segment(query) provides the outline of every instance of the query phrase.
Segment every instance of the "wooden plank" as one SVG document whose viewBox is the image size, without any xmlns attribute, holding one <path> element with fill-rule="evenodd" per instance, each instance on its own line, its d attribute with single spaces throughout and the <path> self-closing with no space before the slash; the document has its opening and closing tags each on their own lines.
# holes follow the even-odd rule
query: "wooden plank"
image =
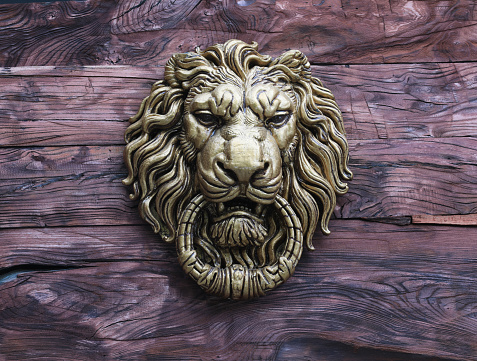
<svg viewBox="0 0 477 361">
<path fill-rule="evenodd" d="M 141 224 L 135 204 L 128 196 L 129 190 L 120 183 L 127 175 L 122 159 L 123 146 L 97 147 L 53 147 L 26 149 L 2 148 L 0 154 L 3 160 L 0 175 L 0 226 L 5 227 L 14 227 Z M 477 147 L 477 138 L 430 139 L 350 141 L 350 166 L 355 175 L 348 193 L 338 198 L 335 216 L 340 218 L 415 216 L 421 214 L 440 215 L 477 214 L 477 165 L 475 158 Z"/>
<path fill-rule="evenodd" d="M 477 16 L 473 1 L 469 0 L 456 3 L 378 0 L 358 3 L 349 3 L 338 0 L 314 1 L 307 0 L 291 1 L 280 0 L 276 1 L 265 0 L 234 2 L 186 0 L 165 3 L 151 1 L 107 1 L 91 0 L 83 2 L 60 2 L 49 4 L 30 4 L 2 5 L 0 9 L 0 65 L 8 67 L 31 65 L 94 65 L 115 64 L 148 65 L 163 63 L 174 53 L 186 51 L 235 38 L 250 42 L 256 40 L 264 52 L 277 56 L 285 49 L 296 48 L 308 54 L 312 63 L 384 63 L 473 61 L 477 58 L 476 37 Z"/>
<path fill-rule="evenodd" d="M 0 334 L 2 338 L 0 352 L 20 360 L 44 357 L 54 360 L 100 359 L 212 359 L 218 355 L 228 360 L 286 357 L 297 347 L 305 348 L 325 340 L 344 342 L 358 348 L 363 347 L 452 359 L 477 360 L 477 321 L 475 314 L 477 279 L 475 273 L 477 258 L 475 243 L 477 229 L 472 227 L 455 227 L 420 225 L 399 226 L 372 222 L 335 220 L 331 224 L 332 234 L 328 237 L 321 236 L 315 242 L 316 252 L 305 252 L 295 274 L 288 282 L 260 300 L 248 302 L 231 302 L 208 297 L 184 275 L 174 259 L 166 260 L 174 251 L 172 245 L 158 244 L 151 258 L 146 252 L 155 236 L 151 233 L 135 240 L 138 245 L 131 248 L 131 258 L 121 259 L 131 244 L 132 229 L 121 238 L 121 232 L 107 232 L 107 226 L 96 237 L 92 230 L 64 229 L 57 233 L 52 229 L 21 247 L 19 253 L 22 262 L 55 262 L 55 258 L 70 259 L 72 265 L 81 265 L 79 248 L 75 241 L 85 232 L 84 245 L 87 267 L 67 270 L 32 270 L 0 284 Z M 2 263 L 6 266 L 13 247 L 14 241 L 2 246 Z M 95 250 L 101 252 L 109 261 L 93 255 Z M 6 235 L 13 235 L 21 230 L 7 230 Z M 74 236 L 69 246 L 66 232 Z M 45 245 L 49 239 L 51 252 L 46 252 Z M 388 356 L 390 360 L 406 360 L 402 354 L 399 359 Z"/>
<path fill-rule="evenodd" d="M 27 266 L 84 266 L 94 262 L 113 261 L 147 261 L 176 262 L 175 246 L 163 243 L 147 224 L 138 225 L 79 227 L 60 227 L 0 229 L 0 273 L 12 267 Z M 458 227 L 442 225 L 411 224 L 406 226 L 359 220 L 332 219 L 330 223 L 331 235 L 325 236 L 317 231 L 314 236 L 314 244 L 316 251 L 309 253 L 312 258 L 321 255 L 357 255 L 366 259 L 371 256 L 384 258 L 390 255 L 415 258 L 424 264 L 429 262 L 429 267 L 437 267 L 447 259 L 463 266 L 477 258 L 477 249 L 475 245 L 477 237 L 477 227 Z M 447 267 L 441 270 L 446 275 Z"/>
<path fill-rule="evenodd" d="M 128 191 L 121 182 L 126 174 L 121 174 L 106 172 L 84 172 L 77 174 L 73 173 L 63 176 L 48 178 L 39 178 L 28 180 L 0 180 L 0 195 L 2 199 L 0 206 L 0 223 L 2 227 L 35 227 L 89 225 L 104 225 L 143 224 L 139 217 L 135 202 L 129 200 Z"/>
<path fill-rule="evenodd" d="M 412 223 L 435 224 L 458 225 L 477 225 L 477 214 L 467 214 L 463 215 L 416 215 L 412 217 Z"/>
<path fill-rule="evenodd" d="M 127 226 L 61 227 L 0 229 L 0 237 L 2 241 L 0 245 L 0 276 L 11 269 L 19 269 L 19 273 L 23 268 L 62 266 L 70 267 L 77 266 L 84 266 L 94 262 L 115 261 L 168 261 L 175 263 L 177 258 L 175 248 L 161 241 L 159 236 L 155 234 L 147 224 Z"/>
<path fill-rule="evenodd" d="M 162 77 L 163 67 L 85 67 L 67 68 L 45 67 L 4 68 L 0 70 L 0 85 L 4 91 L 0 97 L 0 120 L 2 124 L 0 135 L 0 146 L 24 146 L 35 145 L 48 146 L 71 145 L 108 145 L 123 144 L 123 136 L 128 118 L 136 113 L 143 98 L 149 94 L 151 84 Z M 349 139 L 369 139 L 464 136 L 477 136 L 477 124 L 475 120 L 477 112 L 477 69 L 473 63 L 449 64 L 393 65 L 314 66 L 313 71 L 334 93 L 343 112 L 344 122 Z"/>
<path fill-rule="evenodd" d="M 431 356 L 427 356 L 398 352 L 379 350 L 348 345 L 335 341 L 313 338 L 293 338 L 282 343 L 274 359 L 282 361 L 311 360 L 328 361 L 334 361 L 338 360 L 343 361 L 449 361 L 452 359 Z"/>
<path fill-rule="evenodd" d="M 333 92 L 342 111 L 347 134 L 350 139 L 370 139 L 436 137 L 475 136 L 477 132 L 477 66 L 473 63 L 453 64 L 420 64 L 390 65 L 313 67 L 314 72 Z"/>
<path fill-rule="evenodd" d="M 52 178 L 79 175 L 83 173 L 90 172 L 105 174 L 126 174 L 126 168 L 123 164 L 123 151 L 124 147 L 118 146 L 75 146 L 73 147 L 54 147 L 12 148 L 0 148 L 0 179 L 6 180 L 23 179 L 32 180 L 33 183 L 36 178 Z"/>
<path fill-rule="evenodd" d="M 350 141 L 350 167 L 354 174 L 354 180 L 349 183 L 350 189 L 348 193 L 338 198 L 338 207 L 334 214 L 340 218 L 406 216 L 422 214 L 444 215 L 477 213 L 477 188 L 473 185 L 477 184 L 476 138 L 451 138 L 447 139 L 431 139 L 363 141 Z"/>
<path fill-rule="evenodd" d="M 5 125 L 0 136 L 0 144 L 17 146 L 34 145 L 76 145 L 80 144 L 95 145 L 122 144 L 128 118 L 135 114 L 143 98 L 149 94 L 151 86 L 158 77 L 162 76 L 163 70 L 151 67 L 146 70 L 137 71 L 135 67 L 97 67 L 83 68 L 28 67 L 24 68 L 4 68 L 0 74 L 0 83 L 6 91 L 0 97 L 0 121 Z"/>
<path fill-rule="evenodd" d="M 122 157 L 123 147 L 76 146 L 70 147 L 35 148 L 31 149 L 19 148 L 4 148 L 0 150 L 0 195 L 2 199 L 0 210 L 6 212 L 0 222 L 1 227 L 22 227 L 69 226 L 89 224 L 96 225 L 143 224 L 139 217 L 136 204 L 128 198 L 128 189 L 120 182 L 127 175 Z"/>
<path fill-rule="evenodd" d="M 15 178 L 28 179 L 42 177 L 57 177 L 94 171 L 98 172 L 121 173 L 125 173 L 125 167 L 122 167 L 123 160 L 121 147 L 117 146 L 108 147 L 90 146 L 78 146 L 74 147 L 23 148 L 0 148 L 0 179 L 11 179 Z"/>
<path fill-rule="evenodd" d="M 143 98 L 148 95 L 154 80 L 145 78 L 149 75 L 144 70 L 142 79 L 114 76 L 106 77 L 101 74 L 104 69 L 98 68 L 93 76 L 79 72 L 75 72 L 77 76 L 48 76 L 41 73 L 35 76 L 22 76 L 18 77 L 2 76 L 2 84 L 4 88 L 2 95 L 2 107 L 4 111 L 2 117 L 20 120 L 33 120 L 40 119 L 52 121 L 93 120 L 99 121 L 118 120 L 125 121 L 131 114 L 131 109 L 138 107 Z M 128 72 L 128 68 L 122 68 L 123 72 Z"/>
<path fill-rule="evenodd" d="M 0 313 L 2 342 L 0 352 L 19 361 L 44 358 L 51 360 L 109 360 L 162 359 L 212 360 L 218 356 L 231 360 L 255 359 L 272 360 L 278 355 L 284 358 L 291 353 L 290 346 L 303 347 L 299 342 L 308 339 L 306 346 L 318 345 L 321 339 L 341 340 L 354 346 L 344 348 L 350 351 L 357 348 L 378 346 L 383 349 L 426 355 L 416 360 L 436 361 L 436 357 L 475 361 L 475 322 L 462 311 L 456 310 L 446 300 L 458 291 L 466 292 L 465 285 L 475 286 L 472 282 L 458 283 L 447 293 L 446 282 L 441 283 L 434 278 L 421 277 L 418 281 L 426 283 L 421 292 L 415 289 L 399 294 L 393 282 L 400 282 L 399 276 L 381 275 L 386 281 L 373 280 L 360 285 L 340 284 L 339 280 L 317 283 L 311 292 L 304 287 L 301 292 L 294 292 L 287 286 L 259 301 L 235 304 L 225 301 L 208 299 L 181 278 L 163 274 L 169 270 L 161 264 L 113 263 L 86 269 L 50 273 L 42 272 L 20 276 L 17 282 L 6 284 L 0 290 L 4 304 Z M 411 356 L 380 358 L 365 358 L 366 353 L 377 354 L 369 350 L 356 359 L 351 351 L 344 360 L 412 360 Z M 467 308 L 472 301 L 473 293 L 470 299 L 458 300 Z M 334 355 L 340 355 L 344 347 L 336 347 Z M 465 327 L 460 330 L 456 324 L 460 322 Z M 341 273 L 352 272 L 349 267 Z M 390 303 L 399 310 L 391 309 Z"/>
</svg>

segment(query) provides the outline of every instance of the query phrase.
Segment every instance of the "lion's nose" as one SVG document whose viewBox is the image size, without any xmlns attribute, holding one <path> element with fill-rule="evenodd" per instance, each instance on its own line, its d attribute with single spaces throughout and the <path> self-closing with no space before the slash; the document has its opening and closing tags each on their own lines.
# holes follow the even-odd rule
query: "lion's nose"
<svg viewBox="0 0 477 361">
<path fill-rule="evenodd" d="M 258 141 L 255 139 L 247 137 L 236 137 L 227 142 L 225 149 L 226 160 L 218 165 L 226 170 L 229 175 L 237 181 L 241 183 L 248 183 L 255 173 L 256 173 L 268 167 L 268 163 L 263 161 L 263 155 L 262 148 Z"/>
</svg>

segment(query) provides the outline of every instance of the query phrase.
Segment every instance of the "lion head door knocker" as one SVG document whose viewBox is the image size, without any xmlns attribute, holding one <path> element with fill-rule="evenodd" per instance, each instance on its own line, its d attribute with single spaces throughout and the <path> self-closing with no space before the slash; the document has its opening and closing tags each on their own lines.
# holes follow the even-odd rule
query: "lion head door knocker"
<svg viewBox="0 0 477 361">
<path fill-rule="evenodd" d="M 330 91 L 317 79 L 312 77 L 308 60 L 299 50 L 287 51 L 276 59 L 259 54 L 256 43 L 250 45 L 238 40 L 231 40 L 223 44 L 218 44 L 201 51 L 173 55 L 165 67 L 164 80 L 156 82 L 126 131 L 125 161 L 130 174 L 123 182 L 135 188 L 131 198 L 139 200 L 140 215 L 168 242 L 176 242 L 179 261 L 185 272 L 210 294 L 233 299 L 247 299 L 260 296 L 284 282 L 292 275 L 305 245 L 312 250 L 312 236 L 318 223 L 323 233 L 328 233 L 328 222 L 336 202 L 336 194 L 344 194 L 352 175 L 348 168 L 348 147 L 344 132 L 341 113 Z"/>
</svg>

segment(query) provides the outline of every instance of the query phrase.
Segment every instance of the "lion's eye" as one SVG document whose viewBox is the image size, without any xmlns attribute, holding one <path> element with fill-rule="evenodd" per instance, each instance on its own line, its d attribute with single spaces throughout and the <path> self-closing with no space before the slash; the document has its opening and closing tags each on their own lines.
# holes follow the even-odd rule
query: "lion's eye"
<svg viewBox="0 0 477 361">
<path fill-rule="evenodd" d="M 203 126 L 210 127 L 215 126 L 220 124 L 220 119 L 214 115 L 210 113 L 206 112 L 201 112 L 199 113 L 194 113 L 194 115 Z"/>
<path fill-rule="evenodd" d="M 266 124 L 267 126 L 271 126 L 275 128 L 277 128 L 281 127 L 288 122 L 290 115 L 290 113 L 280 113 L 266 120 Z"/>
</svg>

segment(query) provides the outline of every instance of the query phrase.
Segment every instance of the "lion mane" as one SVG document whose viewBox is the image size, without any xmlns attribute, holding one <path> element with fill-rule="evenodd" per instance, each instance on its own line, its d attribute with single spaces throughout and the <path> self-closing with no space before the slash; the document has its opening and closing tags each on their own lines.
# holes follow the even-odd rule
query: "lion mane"
<svg viewBox="0 0 477 361">
<path fill-rule="evenodd" d="M 139 200 L 140 214 L 166 242 L 173 242 L 178 235 L 179 217 L 193 197 L 200 193 L 196 176 L 196 150 L 185 137 L 183 126 L 184 104 L 199 92 L 212 89 L 238 76 L 243 82 L 267 82 L 271 84 L 291 86 L 295 96 L 297 120 L 297 132 L 291 147 L 282 153 L 283 183 L 279 193 L 294 209 L 302 225 L 305 243 L 308 249 L 313 249 L 312 236 L 318 225 L 323 233 L 328 234 L 328 223 L 336 203 L 336 196 L 346 193 L 348 189 L 346 182 L 352 179 L 352 174 L 348 168 L 348 148 L 342 121 L 342 116 L 331 92 L 316 78 L 312 77 L 309 63 L 305 55 L 295 50 L 286 52 L 276 59 L 259 54 L 257 43 L 248 44 L 234 40 L 212 46 L 203 51 L 189 52 L 172 56 L 165 66 L 164 79 L 153 84 L 150 95 L 144 99 L 137 114 L 131 118 L 125 137 L 127 143 L 124 155 L 129 175 L 122 183 L 133 187 L 132 200 Z"/>
</svg>

